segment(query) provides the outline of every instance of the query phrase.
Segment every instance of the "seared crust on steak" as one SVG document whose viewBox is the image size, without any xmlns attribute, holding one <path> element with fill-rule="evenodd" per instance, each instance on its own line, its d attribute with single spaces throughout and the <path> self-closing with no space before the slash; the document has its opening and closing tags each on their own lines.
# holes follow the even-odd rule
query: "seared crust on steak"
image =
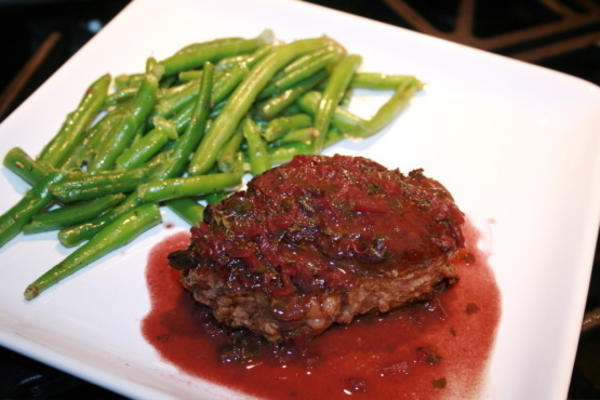
<svg viewBox="0 0 600 400">
<path fill-rule="evenodd" d="M 188 249 L 170 255 L 171 265 L 182 270 L 182 285 L 193 294 L 195 300 L 210 307 L 216 320 L 230 327 L 245 327 L 275 342 L 299 336 L 316 336 L 334 323 L 350 323 L 355 316 L 367 313 L 383 313 L 415 301 L 428 299 L 440 285 L 453 283 L 458 277 L 449 259 L 464 243 L 461 228 L 463 216 L 444 187 L 416 170 L 407 176 L 360 157 L 299 156 L 286 165 L 271 170 L 249 182 L 247 191 L 238 192 L 218 205 L 207 207 L 204 222 L 192 229 L 192 241 Z"/>
<path fill-rule="evenodd" d="M 376 276 L 361 277 L 345 292 L 335 291 L 318 294 L 293 295 L 280 300 L 260 290 L 231 292 L 220 278 L 213 274 L 207 274 L 192 269 L 182 280 L 184 286 L 190 290 L 197 301 L 210 307 L 216 320 L 232 328 L 244 327 L 261 334 L 271 341 L 280 341 L 286 338 L 300 334 L 315 336 L 327 329 L 333 323 L 349 324 L 356 315 L 371 313 L 384 313 L 399 307 L 416 301 L 429 299 L 437 286 L 443 283 L 453 283 L 456 278 L 454 268 L 449 264 L 443 264 L 434 267 L 418 268 L 410 272 L 406 271 L 402 274 L 393 273 Z"/>
</svg>

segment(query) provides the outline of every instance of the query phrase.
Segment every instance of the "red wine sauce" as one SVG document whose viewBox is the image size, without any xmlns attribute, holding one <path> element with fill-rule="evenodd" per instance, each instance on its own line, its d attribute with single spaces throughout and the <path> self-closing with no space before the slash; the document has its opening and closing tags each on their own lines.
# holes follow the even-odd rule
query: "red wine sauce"
<svg viewBox="0 0 600 400">
<path fill-rule="evenodd" d="M 172 251 L 186 248 L 189 241 L 188 233 L 176 234 L 156 246 L 148 257 L 147 278 L 153 307 L 142 323 L 143 334 L 164 358 L 189 374 L 262 398 L 273 399 L 342 399 L 346 398 L 383 399 L 431 399 L 451 397 L 469 398 L 477 396 L 493 341 L 500 312 L 499 292 L 485 256 L 475 248 L 479 236 L 473 228 L 466 227 L 467 248 L 454 258 L 460 281 L 430 301 L 407 307 L 384 316 L 364 316 L 347 326 L 336 326 L 300 349 L 263 345 L 263 350 L 244 361 L 236 361 L 223 354 L 223 350 L 238 333 L 228 332 L 213 322 L 207 309 L 194 303 L 178 282 L 179 272 L 168 267 L 167 256 Z"/>
</svg>

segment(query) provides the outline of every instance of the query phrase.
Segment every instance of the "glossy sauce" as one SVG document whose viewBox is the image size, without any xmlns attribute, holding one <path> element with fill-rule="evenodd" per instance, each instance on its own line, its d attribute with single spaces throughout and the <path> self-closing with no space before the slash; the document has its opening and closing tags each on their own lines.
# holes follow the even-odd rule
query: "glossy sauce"
<svg viewBox="0 0 600 400">
<path fill-rule="evenodd" d="M 179 272 L 168 267 L 167 256 L 172 251 L 186 248 L 189 242 L 188 233 L 176 234 L 155 247 L 149 257 L 147 277 L 153 307 L 143 322 L 142 329 L 146 338 L 166 360 L 188 373 L 261 398 L 274 399 L 431 399 L 452 397 L 467 398 L 476 397 L 492 345 L 500 311 L 499 292 L 492 273 L 486 263 L 486 257 L 474 248 L 479 236 L 468 226 L 465 231 L 467 248 L 454 258 L 460 281 L 428 303 L 414 305 L 381 317 L 365 316 L 348 325 L 334 327 L 300 350 L 264 345 L 259 355 L 244 363 L 222 358 L 220 350 L 240 332 L 228 333 L 213 323 L 206 309 L 194 303 L 178 282 Z"/>
</svg>

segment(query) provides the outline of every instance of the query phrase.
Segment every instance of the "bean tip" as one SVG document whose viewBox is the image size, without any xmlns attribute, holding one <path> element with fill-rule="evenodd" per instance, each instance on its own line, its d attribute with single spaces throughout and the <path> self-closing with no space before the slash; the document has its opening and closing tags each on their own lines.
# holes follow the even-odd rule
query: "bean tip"
<svg viewBox="0 0 600 400">
<path fill-rule="evenodd" d="M 33 299 L 38 296 L 40 292 L 40 288 L 36 285 L 35 284 L 31 284 L 25 289 L 24 294 L 25 299 L 29 301 Z"/>
<path fill-rule="evenodd" d="M 269 29 L 265 29 L 260 33 L 258 37 L 263 44 L 269 44 L 274 42 L 275 36 L 273 30 Z"/>
</svg>

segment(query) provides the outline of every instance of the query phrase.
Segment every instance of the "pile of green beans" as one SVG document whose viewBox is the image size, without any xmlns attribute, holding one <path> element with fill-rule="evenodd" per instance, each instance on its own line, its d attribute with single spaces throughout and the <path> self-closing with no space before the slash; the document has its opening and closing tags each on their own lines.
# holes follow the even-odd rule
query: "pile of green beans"
<svg viewBox="0 0 600 400">
<path fill-rule="evenodd" d="M 19 148 L 12 148 L 4 158 L 4 165 L 31 186 L 20 201 L 0 216 L 0 247 L 20 233 L 30 234 L 58 229 L 59 242 L 66 247 L 79 246 L 74 252 L 27 287 L 23 296 L 30 300 L 69 275 L 125 244 L 161 221 L 160 206 L 168 207 L 192 225 L 203 218 L 204 205 L 217 203 L 239 186 L 245 174 L 257 175 L 300 154 L 316 154 L 346 137 L 363 138 L 377 133 L 399 114 L 422 84 L 415 76 L 357 72 L 363 58 L 349 53 L 337 42 L 325 36 L 283 43 L 274 40 L 272 32 L 266 31 L 255 38 L 230 37 L 188 45 L 161 61 L 149 58 L 144 72 L 116 76 L 104 75 L 89 86 L 79 104 L 66 118 L 58 132 L 35 159 Z M 361 118 L 346 109 L 355 88 L 391 91 L 390 97 L 370 119 Z"/>
</svg>

